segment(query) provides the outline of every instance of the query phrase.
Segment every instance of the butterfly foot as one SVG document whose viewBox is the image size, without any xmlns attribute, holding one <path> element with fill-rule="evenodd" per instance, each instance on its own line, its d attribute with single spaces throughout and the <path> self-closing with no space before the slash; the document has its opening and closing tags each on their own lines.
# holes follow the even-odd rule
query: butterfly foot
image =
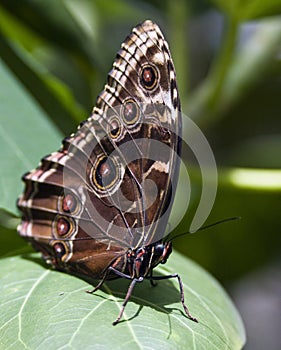
<svg viewBox="0 0 281 350">
<path fill-rule="evenodd" d="M 192 316 L 189 311 L 185 304 L 183 304 L 184 308 L 184 310 L 188 318 L 194 322 L 199 323 L 198 319 Z"/>
<path fill-rule="evenodd" d="M 152 287 L 156 287 L 157 286 L 157 282 L 156 282 L 152 280 L 150 280 L 150 283 Z"/>
<path fill-rule="evenodd" d="M 95 291 L 95 289 L 91 290 L 87 290 L 84 292 L 91 294 L 93 294 Z"/>
<path fill-rule="evenodd" d="M 197 323 L 199 323 L 198 319 L 190 315 L 189 314 L 188 318 L 193 321 Z"/>
<path fill-rule="evenodd" d="M 120 320 L 119 317 L 111 324 L 114 326 L 118 324 Z"/>
<path fill-rule="evenodd" d="M 101 283 L 99 283 L 96 287 L 91 290 L 86 290 L 86 293 L 93 294 L 99 289 L 100 289 L 101 285 Z"/>
</svg>

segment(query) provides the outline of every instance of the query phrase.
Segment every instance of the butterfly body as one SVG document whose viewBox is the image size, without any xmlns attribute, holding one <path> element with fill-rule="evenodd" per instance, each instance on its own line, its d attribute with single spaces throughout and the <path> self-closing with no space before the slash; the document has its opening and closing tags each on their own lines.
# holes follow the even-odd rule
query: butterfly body
<svg viewBox="0 0 281 350">
<path fill-rule="evenodd" d="M 80 125 L 76 133 L 71 135 L 64 140 L 61 149 L 43 158 L 38 168 L 24 175 L 25 191 L 18 201 L 18 206 L 22 213 L 22 222 L 18 228 L 19 234 L 32 244 L 34 248 L 42 253 L 43 258 L 57 269 L 87 277 L 102 279 L 95 290 L 100 287 L 104 280 L 115 277 L 123 277 L 133 280 L 123 304 L 124 309 L 135 283 L 147 278 L 151 280 L 164 278 L 177 277 L 181 286 L 180 278 L 176 275 L 153 277 L 152 270 L 160 263 L 165 263 L 172 250 L 171 242 L 165 241 L 165 234 L 179 173 L 179 158 L 181 147 L 181 124 L 180 105 L 176 82 L 175 71 L 168 46 L 158 26 L 150 21 L 146 21 L 133 29 L 122 45 L 115 60 L 104 89 L 100 95 L 90 117 Z M 122 316 L 122 310 L 117 319 L 116 324 Z"/>
</svg>

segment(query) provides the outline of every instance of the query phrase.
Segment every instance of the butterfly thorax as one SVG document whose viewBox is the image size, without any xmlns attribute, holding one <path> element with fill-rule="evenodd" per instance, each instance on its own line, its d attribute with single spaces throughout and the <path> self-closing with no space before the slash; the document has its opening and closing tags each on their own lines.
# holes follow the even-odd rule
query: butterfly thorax
<svg viewBox="0 0 281 350">
<path fill-rule="evenodd" d="M 136 249 L 129 249 L 126 254 L 126 258 L 125 271 L 131 278 L 136 278 L 145 277 L 151 274 L 153 269 L 160 263 L 164 264 L 167 260 L 172 251 L 172 246 L 171 242 L 158 241 L 158 242 L 147 246 L 143 246 Z"/>
</svg>

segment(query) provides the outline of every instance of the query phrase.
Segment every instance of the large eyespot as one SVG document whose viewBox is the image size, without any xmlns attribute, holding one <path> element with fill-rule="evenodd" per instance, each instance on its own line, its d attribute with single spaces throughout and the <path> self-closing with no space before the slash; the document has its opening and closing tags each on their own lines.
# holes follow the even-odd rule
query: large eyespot
<svg viewBox="0 0 281 350">
<path fill-rule="evenodd" d="M 142 67 L 142 68 L 140 76 L 140 82 L 143 87 L 147 90 L 153 90 L 156 86 L 158 83 L 159 79 L 159 75 L 158 71 L 156 67 L 150 64 L 147 64 Z"/>
<path fill-rule="evenodd" d="M 123 103 L 122 108 L 122 117 L 124 121 L 127 125 L 131 125 L 136 123 L 138 121 L 140 113 L 139 112 L 139 107 L 136 102 L 132 99 L 128 99 Z"/>
<path fill-rule="evenodd" d="M 58 258 L 63 261 L 64 260 L 66 259 L 68 250 L 66 246 L 63 242 L 58 241 L 54 241 L 52 244 L 55 253 L 55 257 Z"/>
<path fill-rule="evenodd" d="M 120 177 L 120 175 L 119 168 L 114 159 L 114 158 L 103 155 L 97 159 L 92 171 L 91 177 L 94 187 L 102 191 L 106 191 L 113 187 L 116 183 Z"/>
<path fill-rule="evenodd" d="M 57 216 L 53 223 L 55 236 L 59 237 L 63 237 L 68 236 L 73 233 L 75 226 L 74 221 L 70 218 L 62 216 Z"/>
</svg>

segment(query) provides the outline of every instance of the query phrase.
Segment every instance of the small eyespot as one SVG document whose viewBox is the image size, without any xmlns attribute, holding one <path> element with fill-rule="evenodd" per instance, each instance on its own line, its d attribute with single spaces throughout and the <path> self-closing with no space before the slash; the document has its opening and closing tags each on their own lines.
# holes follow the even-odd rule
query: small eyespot
<svg viewBox="0 0 281 350">
<path fill-rule="evenodd" d="M 143 66 L 141 71 L 140 80 L 141 85 L 147 90 L 153 90 L 156 86 L 158 83 L 159 79 L 159 75 L 158 71 L 155 67 L 150 64 L 147 64 Z"/>
<path fill-rule="evenodd" d="M 73 194 L 69 193 L 65 193 L 62 198 L 61 205 L 62 211 L 68 213 L 72 213 L 72 214 L 78 211 L 78 203 L 76 198 Z"/>
<path fill-rule="evenodd" d="M 114 186 L 119 177 L 119 170 L 118 165 L 117 165 L 112 157 L 110 158 L 105 156 L 101 156 L 101 157 L 97 159 L 96 163 L 93 168 L 92 175 L 92 182 L 95 187 L 100 190 L 105 191 L 109 189 Z"/>
<path fill-rule="evenodd" d="M 54 230 L 55 236 L 60 237 L 64 237 L 69 235 L 73 233 L 75 225 L 73 220 L 70 218 L 69 218 L 62 216 L 57 216 L 55 220 L 54 221 Z"/>
<path fill-rule="evenodd" d="M 138 121 L 139 117 L 139 108 L 136 102 L 132 99 L 128 99 L 123 103 L 122 110 L 122 117 L 124 121 L 127 125 L 131 125 L 136 123 Z"/>
<path fill-rule="evenodd" d="M 109 121 L 108 126 L 108 132 L 111 138 L 113 139 L 117 139 L 121 133 L 121 127 L 120 122 L 117 117 L 114 117 Z"/>
<path fill-rule="evenodd" d="M 57 242 L 52 243 L 56 258 L 60 258 L 58 259 L 63 260 L 66 258 L 67 250 L 67 249 L 64 243 L 56 241 Z"/>
</svg>

